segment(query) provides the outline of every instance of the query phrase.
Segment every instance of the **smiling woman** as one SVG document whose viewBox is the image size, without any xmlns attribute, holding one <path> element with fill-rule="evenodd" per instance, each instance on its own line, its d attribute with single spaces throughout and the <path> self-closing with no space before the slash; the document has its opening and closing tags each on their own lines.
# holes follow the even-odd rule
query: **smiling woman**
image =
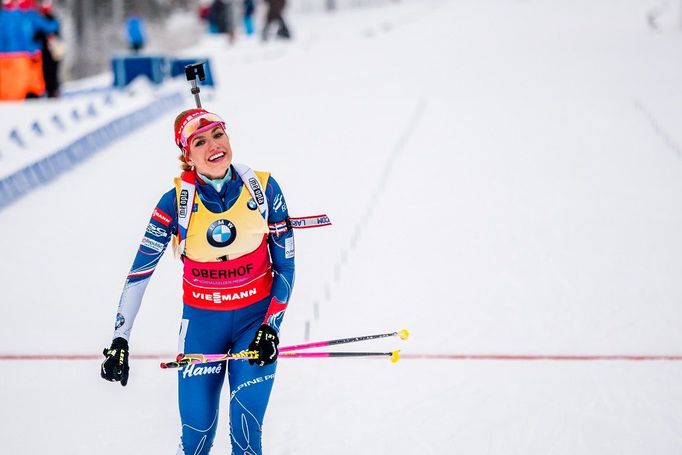
<svg viewBox="0 0 682 455">
<path fill-rule="evenodd" d="M 111 347 L 105 350 L 101 373 L 104 379 L 126 385 L 128 380 L 128 340 L 147 285 L 156 266 L 171 239 L 183 262 L 183 313 L 180 330 L 179 353 L 216 353 L 252 351 L 250 361 L 234 360 L 196 369 L 186 367 L 178 372 L 180 414 L 182 422 L 180 453 L 208 454 L 215 436 L 221 390 L 227 371 L 231 393 L 229 421 L 241 423 L 229 426 L 233 453 L 261 454 L 261 429 L 275 374 L 279 339 L 279 330 L 292 290 L 294 274 L 294 240 L 286 204 L 279 186 L 269 173 L 255 171 L 244 165 L 232 164 L 232 152 L 225 122 L 218 116 L 201 108 L 180 112 L 174 123 L 175 140 L 182 153 L 180 157 L 182 172 L 172 189 L 163 195 L 153 212 L 121 295 Z"/>
<path fill-rule="evenodd" d="M 211 178 L 222 178 L 226 173 L 231 161 L 232 154 L 228 136 L 221 126 L 216 126 L 208 131 L 198 134 L 192 138 L 192 144 L 190 156 L 188 158 L 188 165 L 197 167 L 197 172 Z"/>
<path fill-rule="evenodd" d="M 184 171 L 191 171 L 195 166 L 198 173 L 213 179 L 224 177 L 229 168 L 232 158 L 232 151 L 226 129 L 225 123 L 219 116 L 207 112 L 202 109 L 192 109 L 181 112 L 176 118 L 175 122 L 176 142 L 183 152 L 179 157 Z"/>
</svg>

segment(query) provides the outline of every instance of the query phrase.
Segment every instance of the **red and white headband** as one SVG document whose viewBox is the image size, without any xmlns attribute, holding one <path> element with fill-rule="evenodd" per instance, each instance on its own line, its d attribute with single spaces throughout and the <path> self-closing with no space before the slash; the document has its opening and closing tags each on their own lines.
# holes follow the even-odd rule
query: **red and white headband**
<svg viewBox="0 0 682 455">
<path fill-rule="evenodd" d="M 175 139 L 176 143 L 182 150 L 185 157 L 188 151 L 188 144 L 193 137 L 198 134 L 212 129 L 216 126 L 221 126 L 225 131 L 226 127 L 225 122 L 218 116 L 203 109 L 193 109 L 186 114 L 180 121 L 175 131 Z"/>
</svg>

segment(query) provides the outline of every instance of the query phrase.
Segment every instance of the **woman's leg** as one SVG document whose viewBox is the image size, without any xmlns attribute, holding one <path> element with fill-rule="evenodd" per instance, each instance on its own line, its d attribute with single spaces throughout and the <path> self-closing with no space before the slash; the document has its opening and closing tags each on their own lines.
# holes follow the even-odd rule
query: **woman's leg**
<svg viewBox="0 0 682 455">
<path fill-rule="evenodd" d="M 251 365 L 245 360 L 234 360 L 229 362 L 228 369 L 230 388 L 230 433 L 233 455 L 262 455 L 261 443 L 263 420 L 272 388 L 275 375 L 276 363 L 264 366 Z M 241 321 L 245 323 L 242 330 L 234 342 L 233 352 L 245 351 L 253 339 L 257 330 L 262 323 L 267 306 L 256 304 L 241 311 Z"/>
<path fill-rule="evenodd" d="M 205 364 L 190 365 L 179 370 L 178 377 L 179 408 L 182 425 L 182 433 L 179 453 L 187 455 L 201 455 L 208 454 L 213 443 L 218 423 L 218 414 L 220 395 L 226 369 L 225 361 Z M 228 312 L 215 312 L 194 309 L 186 307 L 183 317 L 180 338 L 180 353 L 221 353 L 227 350 L 227 340 L 233 321 Z"/>
</svg>

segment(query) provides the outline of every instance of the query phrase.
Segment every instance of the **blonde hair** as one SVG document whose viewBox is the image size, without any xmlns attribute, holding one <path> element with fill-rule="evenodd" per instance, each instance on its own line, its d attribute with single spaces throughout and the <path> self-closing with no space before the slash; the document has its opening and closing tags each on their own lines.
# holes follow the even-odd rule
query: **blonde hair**
<svg viewBox="0 0 682 455">
<path fill-rule="evenodd" d="M 174 123 L 174 134 L 177 129 L 183 118 L 192 113 L 201 110 L 197 108 L 189 109 L 180 112 L 176 117 Z M 185 155 L 181 153 L 178 157 L 180 163 L 180 167 L 182 171 L 188 171 L 192 170 L 192 166 L 187 163 Z M 185 151 L 188 155 L 189 150 Z"/>
<path fill-rule="evenodd" d="M 178 157 L 179 162 L 180 160 L 180 169 L 183 171 L 190 171 L 192 170 L 192 166 L 191 166 L 186 162 L 185 157 L 182 153 Z"/>
<path fill-rule="evenodd" d="M 189 109 L 181 112 L 176 116 L 174 123 L 174 134 L 176 130 L 177 130 L 178 126 L 184 117 L 199 109 Z M 171 245 L 175 258 L 180 257 L 179 244 L 179 240 L 177 235 L 173 235 L 171 241 Z M 187 163 L 185 155 L 182 153 L 177 157 L 180 162 L 180 167 L 182 171 L 188 171 L 192 170 L 192 166 Z"/>
</svg>

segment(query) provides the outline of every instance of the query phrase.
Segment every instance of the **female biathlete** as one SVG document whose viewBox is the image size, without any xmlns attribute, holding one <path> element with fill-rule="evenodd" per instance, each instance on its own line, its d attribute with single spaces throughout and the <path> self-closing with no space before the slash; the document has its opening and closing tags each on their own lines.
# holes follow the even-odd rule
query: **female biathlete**
<svg viewBox="0 0 682 455">
<path fill-rule="evenodd" d="M 153 212 L 121 295 L 111 347 L 104 351 L 105 359 L 101 367 L 101 377 L 126 385 L 129 376 L 128 341 L 145 289 L 156 266 L 172 237 L 183 263 L 183 313 L 180 332 L 179 353 L 220 353 L 247 350 L 258 351 L 257 359 L 186 366 L 179 371 L 179 405 L 182 427 L 179 454 L 207 454 L 212 446 L 216 429 L 221 388 L 227 371 L 230 390 L 230 435 L 233 454 L 261 454 L 262 422 L 275 376 L 279 328 L 292 291 L 294 276 L 294 239 L 283 194 L 274 178 L 267 173 L 254 171 L 243 165 L 232 164 L 232 152 L 224 121 L 216 115 L 200 108 L 181 112 L 175 120 L 175 139 L 182 152 L 182 175 L 175 179 L 175 187 L 162 196 Z"/>
</svg>

